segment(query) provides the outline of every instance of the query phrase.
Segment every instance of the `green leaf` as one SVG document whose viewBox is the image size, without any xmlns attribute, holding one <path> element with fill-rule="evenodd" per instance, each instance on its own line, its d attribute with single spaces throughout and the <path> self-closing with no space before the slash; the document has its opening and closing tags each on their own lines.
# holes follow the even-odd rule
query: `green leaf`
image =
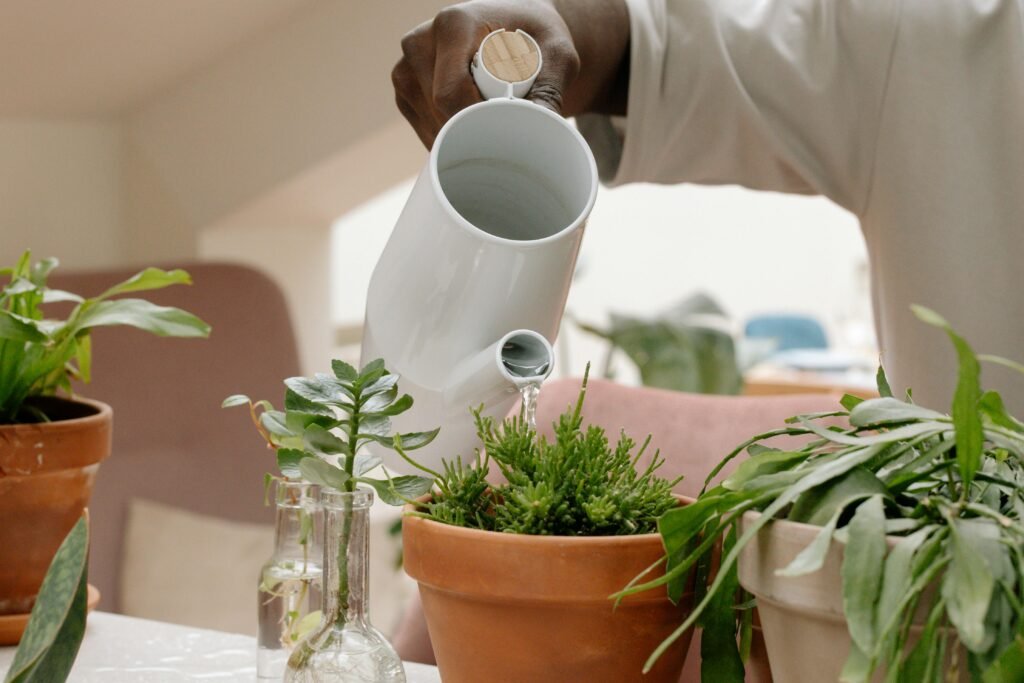
<svg viewBox="0 0 1024 683">
<path fill-rule="evenodd" d="M 835 479 L 803 493 L 796 501 L 789 515 L 790 520 L 818 526 L 825 524 L 836 512 L 845 508 L 854 501 L 878 494 L 888 496 L 886 486 L 869 470 L 864 466 L 855 468 L 842 477 Z"/>
<path fill-rule="evenodd" d="M 350 453 L 350 449 L 348 444 L 337 436 L 326 429 L 317 424 L 311 424 L 306 429 L 303 436 L 304 443 L 306 447 L 315 452 L 325 455 L 346 455 Z"/>
<path fill-rule="evenodd" d="M 398 389 L 397 385 L 393 385 L 389 388 L 375 393 L 369 396 L 364 392 L 364 399 L 360 407 L 360 413 L 376 414 L 384 410 L 395 401 L 398 394 Z"/>
<path fill-rule="evenodd" d="M 891 397 L 864 400 L 852 409 L 849 418 L 852 425 L 859 427 L 865 427 L 887 425 L 924 420 L 934 421 L 948 419 L 944 414 L 913 404 L 907 403 Z"/>
<path fill-rule="evenodd" d="M 406 475 L 383 480 L 379 480 L 361 477 L 357 480 L 374 488 L 379 498 L 387 504 L 395 506 L 404 505 L 408 500 L 412 500 L 424 495 L 430 491 L 433 485 L 433 479 L 411 475 Z"/>
<path fill-rule="evenodd" d="M 302 477 L 311 483 L 344 492 L 345 483 L 351 478 L 341 468 L 331 465 L 316 457 L 307 457 L 299 461 L 299 467 Z"/>
<path fill-rule="evenodd" d="M 86 617 L 87 563 L 89 532 L 87 519 L 83 516 L 73 527 L 56 552 L 42 584 L 27 626 L 4 681 L 24 683 L 44 683 L 66 680 L 84 635 Z"/>
<path fill-rule="evenodd" d="M 299 436 L 287 425 L 286 418 L 286 414 L 281 411 L 268 410 L 263 412 L 259 418 L 260 424 L 272 435 L 285 438 Z"/>
<path fill-rule="evenodd" d="M 736 565 L 729 569 L 721 588 L 714 597 L 702 620 L 703 630 L 701 640 L 701 683 L 744 683 L 744 668 L 737 641 L 737 628 L 736 617 L 733 605 L 736 594 L 740 587 Z M 735 543 L 735 526 L 726 535 L 723 548 L 726 552 L 732 548 Z"/>
<path fill-rule="evenodd" d="M 387 400 L 385 404 L 390 402 L 397 394 L 397 384 L 400 377 L 396 374 L 386 374 L 374 381 L 362 390 L 362 396 L 364 400 L 371 397 L 381 394 L 391 395 L 391 399 Z"/>
<path fill-rule="evenodd" d="M 839 681 L 842 683 L 867 683 L 872 672 L 872 660 L 855 643 L 851 643 L 850 650 L 840 674 Z"/>
<path fill-rule="evenodd" d="M 87 333 L 81 334 L 75 339 L 75 355 L 79 377 L 82 382 L 89 383 L 91 380 L 92 353 L 91 352 L 91 335 Z"/>
<path fill-rule="evenodd" d="M 418 449 L 423 447 L 431 443 L 440 431 L 440 427 L 426 432 L 416 432 L 401 434 L 399 438 L 401 447 L 406 451 Z"/>
<path fill-rule="evenodd" d="M 848 527 L 849 535 L 841 570 L 844 614 L 851 637 L 859 649 L 866 654 L 876 650 L 877 636 L 874 626 L 875 604 L 880 593 L 886 546 L 884 528 L 885 514 L 881 496 L 872 496 L 859 505 Z"/>
<path fill-rule="evenodd" d="M 356 380 L 359 374 L 357 370 L 351 365 L 340 360 L 336 359 L 332 361 L 332 369 L 336 377 L 340 380 L 351 382 Z"/>
<path fill-rule="evenodd" d="M 29 279 L 37 286 L 44 286 L 49 275 L 59 264 L 59 260 L 54 257 L 47 257 L 39 260 L 29 269 Z"/>
<path fill-rule="evenodd" d="M 848 411 L 851 411 L 858 405 L 865 400 L 860 397 L 849 394 L 844 394 L 839 403 Z"/>
<path fill-rule="evenodd" d="M 141 299 L 121 299 L 112 301 L 102 301 L 89 308 L 74 325 L 74 333 L 98 327 L 126 325 L 146 331 L 158 336 L 196 338 L 208 337 L 211 327 L 192 314 L 177 308 L 160 306 Z"/>
<path fill-rule="evenodd" d="M 288 479 L 297 480 L 302 478 L 302 472 L 300 466 L 301 461 L 306 458 L 315 457 L 300 449 L 280 448 L 276 450 L 276 458 L 278 467 L 282 475 Z"/>
<path fill-rule="evenodd" d="M 876 384 L 879 395 L 884 398 L 889 397 L 893 397 L 893 393 L 887 379 L 886 374 L 882 365 L 879 365 L 876 375 Z"/>
<path fill-rule="evenodd" d="M 947 604 L 947 613 L 965 647 L 974 652 L 981 652 L 986 639 L 985 620 L 995 583 L 992 573 L 981 552 L 975 547 L 970 534 L 962 533 L 960 520 L 954 518 L 949 526 L 951 532 L 949 545 L 951 553 L 951 562 L 942 582 L 941 593 Z"/>
<path fill-rule="evenodd" d="M 774 450 L 763 450 L 743 461 L 732 474 L 722 482 L 723 488 L 735 491 L 740 490 L 749 481 L 761 476 L 787 470 L 807 458 L 806 453 Z"/>
<path fill-rule="evenodd" d="M 236 394 L 228 397 L 223 400 L 221 406 L 223 408 L 227 408 L 251 404 L 251 401 L 249 397 L 243 394 Z"/>
<path fill-rule="evenodd" d="M 355 458 L 353 469 L 354 475 L 358 477 L 379 466 L 382 462 L 380 457 L 367 453 L 358 453 Z"/>
<path fill-rule="evenodd" d="M 1000 394 L 993 391 L 988 391 L 983 394 L 979 402 L 979 406 L 983 414 L 989 418 L 994 424 L 1019 433 L 1024 433 L 1024 423 L 1022 423 L 1009 414 L 1006 409 Z"/>
<path fill-rule="evenodd" d="M 303 397 L 290 389 L 286 389 L 285 396 L 285 407 L 288 412 L 294 411 L 332 418 L 336 417 L 334 410 L 328 405 L 316 402 Z"/>
<path fill-rule="evenodd" d="M 33 322 L 15 315 L 0 308 L 0 340 L 6 339 L 18 342 L 25 342 L 40 343 L 47 341 L 47 336 L 38 329 L 37 325 Z"/>
<path fill-rule="evenodd" d="M 318 374 L 314 378 L 300 377 L 293 377 L 285 380 L 285 386 L 300 397 L 315 404 L 341 406 L 350 406 L 353 398 L 351 391 L 335 378 L 326 375 Z"/>
<path fill-rule="evenodd" d="M 915 554 L 925 541 L 932 535 L 934 527 L 922 529 L 899 540 L 885 559 L 881 588 L 874 619 L 876 632 L 880 642 L 888 635 L 888 631 L 899 626 L 897 619 L 901 602 L 910 590 L 915 578 L 912 571 Z M 878 655 L 874 651 L 871 655 Z"/>
<path fill-rule="evenodd" d="M 385 364 L 383 358 L 377 358 L 364 365 L 359 372 L 359 379 L 363 380 L 367 377 L 374 375 L 381 376 L 377 373 L 383 374 L 385 370 Z"/>
<path fill-rule="evenodd" d="M 42 303 L 44 304 L 63 303 L 61 302 L 81 303 L 84 301 L 83 297 L 73 293 L 62 290 L 50 289 L 48 288 L 43 290 L 43 296 Z"/>
<path fill-rule="evenodd" d="M 1007 683 L 1017 681 L 1024 681 L 1024 634 L 1019 632 L 1009 646 L 1004 649 L 988 669 L 983 672 L 982 683 Z M 1024 628 L 1024 620 L 1021 627 Z"/>
<path fill-rule="evenodd" d="M 143 270 L 126 280 L 112 287 L 95 299 L 101 301 L 115 295 L 131 292 L 160 289 L 168 286 L 180 284 L 188 285 L 192 284 L 191 278 L 186 271 L 178 269 L 170 271 L 166 271 L 151 267 Z"/>
<path fill-rule="evenodd" d="M 984 443 L 983 429 L 978 405 L 981 397 L 980 376 L 980 364 L 969 344 L 955 332 L 945 320 L 933 311 L 920 306 L 912 306 L 913 311 L 922 321 L 945 330 L 956 350 L 959 361 L 958 381 L 953 401 L 952 413 L 956 434 L 957 461 L 964 487 L 968 489 L 979 467 Z"/>
<path fill-rule="evenodd" d="M 777 576 L 793 577 L 805 575 L 818 571 L 823 565 L 832 541 L 833 535 L 843 508 L 835 510 L 832 516 L 816 535 L 814 539 L 784 568 L 774 571 Z"/>
</svg>

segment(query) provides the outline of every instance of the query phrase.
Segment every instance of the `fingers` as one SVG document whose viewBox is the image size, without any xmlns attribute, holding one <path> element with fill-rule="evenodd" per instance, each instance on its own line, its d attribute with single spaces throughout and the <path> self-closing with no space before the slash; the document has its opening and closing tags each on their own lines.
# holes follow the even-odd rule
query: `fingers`
<svg viewBox="0 0 1024 683">
<path fill-rule="evenodd" d="M 482 99 L 470 73 L 470 64 L 481 42 L 488 32 L 486 27 L 464 12 L 460 6 L 456 5 L 441 11 L 435 19 L 433 25 L 435 42 L 438 46 L 431 89 L 433 103 L 443 119 L 442 124 L 462 109 Z"/>
<path fill-rule="evenodd" d="M 540 72 L 527 96 L 528 99 L 551 109 L 557 113 L 562 114 L 566 91 L 576 79 L 580 70 L 580 58 L 571 40 L 563 32 L 538 39 L 543 59 Z"/>
</svg>

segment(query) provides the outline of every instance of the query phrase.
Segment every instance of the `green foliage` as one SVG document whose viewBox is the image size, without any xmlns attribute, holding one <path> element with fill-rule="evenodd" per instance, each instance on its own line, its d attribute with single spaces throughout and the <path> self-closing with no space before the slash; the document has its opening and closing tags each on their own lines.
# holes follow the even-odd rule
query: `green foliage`
<svg viewBox="0 0 1024 683">
<path fill-rule="evenodd" d="M 104 326 L 131 326 L 160 336 L 207 337 L 210 330 L 208 325 L 196 317 L 180 309 L 158 306 L 141 299 L 110 298 L 130 292 L 159 289 L 171 285 L 191 283 L 189 275 L 183 270 L 165 271 L 151 267 L 91 299 L 46 287 L 48 275 L 57 265 L 57 259 L 49 258 L 33 263 L 27 250 L 12 268 L 0 269 L 0 277 L 7 276 L 10 282 L 0 290 L 0 424 L 43 421 L 48 418 L 30 403 L 30 397 L 55 394 L 59 389 L 70 393 L 72 379 L 89 382 L 91 370 L 91 329 Z M 44 306 L 61 302 L 70 302 L 76 304 L 66 321 L 44 317 Z"/>
<path fill-rule="evenodd" d="M 791 418 L 787 427 L 753 437 L 728 455 L 711 474 L 696 504 L 669 511 L 658 521 L 666 549 L 666 576 L 626 588 L 619 597 L 660 585 L 677 586 L 712 558 L 717 540 L 726 539 L 719 570 L 713 577 L 698 575 L 701 598 L 693 613 L 649 659 L 649 667 L 670 643 L 696 623 L 729 624 L 727 638 L 742 632 L 744 613 L 735 607 L 747 599 L 734 582 L 735 564 L 744 546 L 772 519 L 790 519 L 822 525 L 819 534 L 787 567 L 776 568 L 779 575 L 798 576 L 820 570 L 832 540 L 847 543 L 842 572 L 844 610 L 853 644 L 841 678 L 846 682 L 869 681 L 877 669 L 887 670 L 887 681 L 943 682 L 957 666 L 966 667 L 974 680 L 990 683 L 1024 679 L 1024 425 L 1006 413 L 999 395 L 980 392 L 980 363 L 969 346 L 936 313 L 917 308 L 919 318 L 946 331 L 957 349 L 961 367 L 951 416 L 892 397 L 883 371 L 878 376 L 881 398 L 863 401 L 843 399 L 843 411 Z M 743 681 L 730 651 L 710 649 L 703 653 L 715 682 Z M 797 435 L 811 439 L 798 449 L 786 453 L 760 443 L 778 435 Z M 725 482 L 709 489 L 710 482 L 723 466 L 746 450 L 748 456 Z M 920 640 L 911 648 L 913 615 L 928 615 Z M 740 533 L 739 520 L 747 510 L 763 513 Z M 957 660 L 958 643 L 967 649 L 967 661 Z M 898 539 L 890 550 L 885 537 Z"/>
<path fill-rule="evenodd" d="M 664 461 L 656 453 L 648 466 L 638 473 L 635 467 L 651 438 L 639 447 L 624 433 L 613 447 L 604 431 L 597 426 L 582 427 L 582 408 L 586 391 L 586 377 L 577 400 L 556 422 L 553 442 L 539 436 L 522 416 L 506 419 L 500 426 L 491 418 L 474 411 L 478 435 L 482 444 L 471 467 L 460 459 L 445 463 L 444 472 L 437 476 L 438 493 L 424 507 L 426 517 L 453 525 L 520 534 L 578 536 L 628 535 L 655 532 L 657 517 L 677 504 L 670 491 L 679 480 L 669 481 L 655 475 Z M 493 461 L 507 483 L 490 487 L 486 479 Z"/>
<path fill-rule="evenodd" d="M 247 406 L 255 428 L 275 453 L 278 468 L 283 479 L 302 480 L 340 491 L 354 491 L 359 483 L 372 487 L 383 501 L 392 505 L 400 505 L 429 491 L 432 483 L 430 478 L 411 476 L 376 479 L 364 475 L 380 464 L 380 458 L 361 452 L 367 444 L 376 443 L 387 448 L 395 448 L 396 441 L 406 452 L 429 444 L 440 430 L 392 435 L 390 418 L 411 408 L 413 401 L 409 395 L 399 395 L 397 375 L 387 371 L 382 360 L 374 360 L 359 370 L 340 360 L 333 360 L 332 375 L 317 373 L 314 377 L 295 377 L 285 380 L 285 411 L 276 410 L 269 401 L 253 401 L 240 393 L 224 399 L 221 407 Z"/>
<path fill-rule="evenodd" d="M 693 393 L 720 394 L 738 394 L 743 386 L 733 337 L 721 329 L 726 314 L 718 304 L 704 294 L 695 294 L 668 311 L 650 320 L 612 313 L 610 325 L 605 329 L 580 323 L 580 329 L 608 340 L 612 350 L 621 349 L 639 369 L 643 385 Z M 610 366 L 605 372 L 606 377 L 612 375 Z M 718 324 L 709 326 L 709 320 Z"/>
<path fill-rule="evenodd" d="M 55 554 L 36 599 L 29 621 L 4 681 L 8 683 L 56 683 L 67 679 L 84 635 L 87 609 L 87 561 L 89 538 L 88 520 L 84 515 L 70 531 Z"/>
</svg>

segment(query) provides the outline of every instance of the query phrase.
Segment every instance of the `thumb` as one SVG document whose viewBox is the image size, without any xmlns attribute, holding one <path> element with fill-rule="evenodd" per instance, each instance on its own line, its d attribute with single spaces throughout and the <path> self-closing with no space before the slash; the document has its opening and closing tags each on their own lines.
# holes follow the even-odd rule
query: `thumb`
<svg viewBox="0 0 1024 683">
<path fill-rule="evenodd" d="M 533 85 L 526 98 L 561 114 L 563 105 L 564 95 L 580 71 L 580 58 L 571 40 L 559 37 L 542 43 L 538 41 L 541 50 L 542 62 L 541 69 Z"/>
</svg>

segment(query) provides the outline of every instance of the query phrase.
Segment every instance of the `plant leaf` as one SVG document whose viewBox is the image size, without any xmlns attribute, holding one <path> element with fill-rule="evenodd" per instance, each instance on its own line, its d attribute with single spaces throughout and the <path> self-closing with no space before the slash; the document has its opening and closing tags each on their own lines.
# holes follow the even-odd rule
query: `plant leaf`
<svg viewBox="0 0 1024 683">
<path fill-rule="evenodd" d="M 837 511 L 841 511 L 854 501 L 878 494 L 888 496 L 886 486 L 866 467 L 861 466 L 854 469 L 842 477 L 833 480 L 805 492 L 798 497 L 788 517 L 791 520 L 818 526 L 826 523 Z"/>
<path fill-rule="evenodd" d="M 876 384 L 879 395 L 884 398 L 893 397 L 893 393 L 887 379 L 883 366 L 880 363 L 876 375 Z"/>
<path fill-rule="evenodd" d="M 312 378 L 304 377 L 293 377 L 285 380 L 286 387 L 300 397 L 315 404 L 342 406 L 349 406 L 353 397 L 351 391 L 335 378 L 322 375 L 318 375 Z"/>
<path fill-rule="evenodd" d="M 863 653 L 872 653 L 876 650 L 877 636 L 874 626 L 875 606 L 881 586 L 886 546 L 884 530 L 885 513 L 881 496 L 872 496 L 859 505 L 848 527 L 849 535 L 841 570 L 842 578 L 843 606 L 849 632 L 854 642 Z"/>
<path fill-rule="evenodd" d="M 337 378 L 340 380 L 351 382 L 356 380 L 359 374 L 355 367 L 338 359 L 334 359 L 332 362 L 332 370 Z"/>
<path fill-rule="evenodd" d="M 115 295 L 131 292 L 160 289 L 168 286 L 180 284 L 188 285 L 192 284 L 191 278 L 186 271 L 178 269 L 167 271 L 151 267 L 143 270 L 124 281 L 112 287 L 96 298 L 96 301 L 101 301 Z"/>
<path fill-rule="evenodd" d="M 422 496 L 432 490 L 434 479 L 412 475 L 404 475 L 384 480 L 380 480 L 362 477 L 358 478 L 359 482 L 369 485 L 375 489 L 379 498 L 387 504 L 395 506 L 403 505 L 408 501 Z"/>
<path fill-rule="evenodd" d="M 370 401 L 364 409 L 364 415 L 373 416 L 393 416 L 404 412 L 411 408 L 413 404 L 413 399 L 410 395 L 405 394 L 393 402 L 379 409 L 370 410 Z M 379 395 L 374 397 L 371 401 L 379 397 Z"/>
<path fill-rule="evenodd" d="M 850 415 L 850 423 L 855 426 L 862 427 L 885 425 L 922 420 L 927 420 L 931 421 L 949 419 L 944 414 L 913 404 L 907 403 L 891 397 L 864 400 L 852 409 Z"/>
<path fill-rule="evenodd" d="M 10 313 L 0 308 L 0 340 L 5 339 L 20 342 L 40 343 L 47 341 L 47 337 L 33 322 Z"/>
<path fill-rule="evenodd" d="M 951 562 L 942 582 L 941 593 L 947 604 L 947 613 L 965 647 L 974 652 L 980 652 L 986 640 L 985 620 L 994 587 L 994 577 L 981 552 L 974 546 L 970 534 L 963 533 L 960 520 L 954 518 L 949 526 Z"/>
<path fill-rule="evenodd" d="M 375 468 L 381 464 L 381 458 L 375 455 L 367 453 L 360 453 L 355 456 L 353 469 L 354 475 L 358 477 Z"/>
<path fill-rule="evenodd" d="M 83 516 L 73 527 L 58 549 L 46 574 L 27 626 L 4 681 L 23 681 L 28 682 L 61 681 L 67 678 L 84 635 L 86 616 L 87 562 L 89 533 L 87 517 Z"/>
<path fill-rule="evenodd" d="M 252 402 L 249 397 L 243 394 L 237 394 L 226 397 L 222 402 L 221 407 L 226 408 L 234 407 L 242 405 L 248 405 Z"/>
<path fill-rule="evenodd" d="M 345 484 L 351 478 L 341 468 L 331 465 L 316 457 L 308 457 L 299 460 L 299 467 L 302 477 L 311 483 L 339 491 L 344 491 Z"/>
<path fill-rule="evenodd" d="M 306 458 L 315 457 L 304 451 L 298 449 L 284 448 L 279 448 L 276 452 L 276 458 L 278 467 L 282 475 L 288 479 L 297 480 L 302 478 L 302 472 L 300 466 L 301 461 Z"/>
<path fill-rule="evenodd" d="M 304 444 L 312 451 L 325 455 L 347 455 L 351 452 L 348 444 L 333 433 L 317 424 L 311 424 L 306 429 L 303 435 Z"/>
<path fill-rule="evenodd" d="M 141 299 L 121 299 L 112 301 L 102 301 L 89 308 L 74 325 L 74 333 L 97 327 L 126 325 L 146 331 L 159 336 L 195 338 L 204 338 L 209 336 L 210 326 L 192 314 L 177 308 L 160 306 Z"/>
<path fill-rule="evenodd" d="M 832 516 L 816 535 L 814 539 L 784 568 L 774 571 L 777 576 L 793 577 L 805 575 L 818 571 L 822 566 L 831 545 L 833 535 L 843 508 L 835 509 Z"/>
<path fill-rule="evenodd" d="M 285 407 L 288 412 L 293 411 L 334 418 L 335 414 L 331 407 L 308 399 L 298 394 L 289 388 L 286 388 L 285 397 Z"/>
<path fill-rule="evenodd" d="M 726 479 L 722 483 L 723 488 L 735 491 L 739 490 L 749 481 L 759 476 L 787 470 L 806 458 L 806 453 L 772 450 L 763 450 L 741 462 L 735 471 Z"/>
</svg>

